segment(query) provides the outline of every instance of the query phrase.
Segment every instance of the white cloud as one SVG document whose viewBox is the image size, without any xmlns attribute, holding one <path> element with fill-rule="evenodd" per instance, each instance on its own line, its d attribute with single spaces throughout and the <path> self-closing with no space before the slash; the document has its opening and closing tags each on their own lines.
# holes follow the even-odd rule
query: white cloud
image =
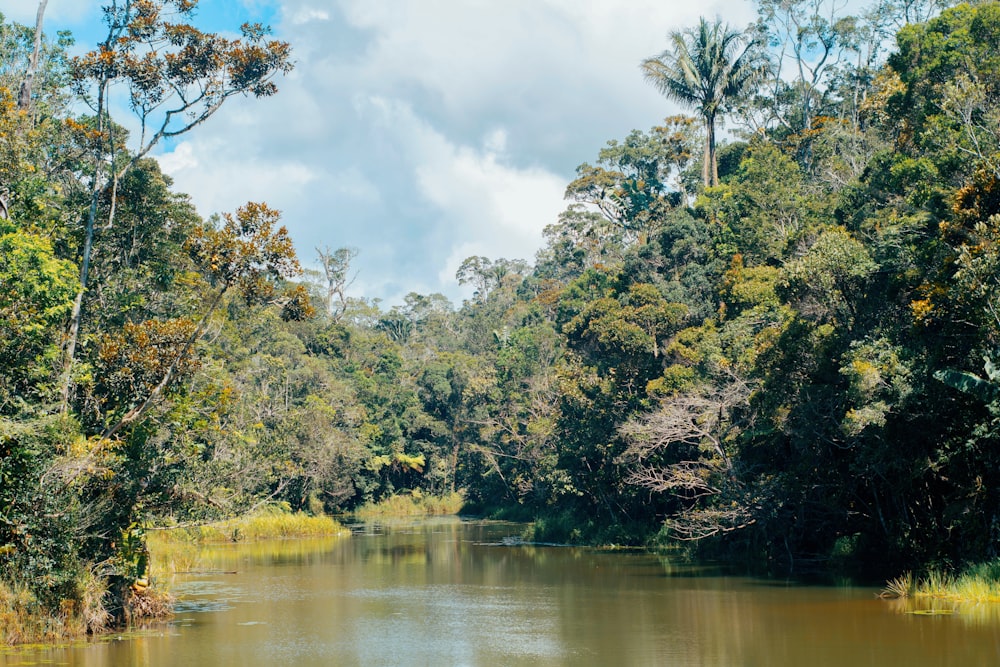
<svg viewBox="0 0 1000 667">
<path fill-rule="evenodd" d="M 157 158 L 163 172 L 169 175 L 197 169 L 199 163 L 191 143 L 187 141 L 177 145 L 173 152 L 162 154 Z"/>
<path fill-rule="evenodd" d="M 276 159 L 248 159 L 233 150 L 233 146 L 221 138 L 200 137 L 181 142 L 171 152 L 156 156 L 163 171 L 173 178 L 177 189 L 190 195 L 197 208 L 203 215 L 234 210 L 248 201 L 265 201 L 280 209 L 295 200 L 307 186 L 320 176 L 315 170 L 301 163 Z"/>
<path fill-rule="evenodd" d="M 229 9 L 278 11 L 274 36 L 292 43 L 296 69 L 278 82 L 280 93 L 266 100 L 232 98 L 218 113 L 160 156 L 165 171 L 175 177 L 177 190 L 189 192 L 202 214 L 231 210 L 249 200 L 265 201 L 280 210 L 306 265 L 315 246 L 358 247 L 356 291 L 393 302 L 410 291 L 443 292 L 453 299 L 464 294 L 453 279 L 460 262 L 469 255 L 531 259 L 542 243 L 541 229 L 558 219 L 564 189 L 577 163 L 591 161 L 608 140 L 624 137 L 633 129 L 646 129 L 678 110 L 642 80 L 637 63 L 665 48 L 667 32 L 695 24 L 699 15 L 720 16 L 737 27 L 753 19 L 753 4 L 747 0 L 718 0 L 687 4 L 649 0 L 291 0 L 203 0 L 217 18 Z M 51 0 L 45 24 L 55 30 L 59 14 L 100 27 L 99 3 L 88 0 Z M 0 0 L 0 10 L 23 23 L 34 18 L 33 0 Z"/>
<path fill-rule="evenodd" d="M 289 18 L 292 24 L 299 25 L 305 24 L 314 21 L 328 21 L 331 17 L 328 11 L 311 7 L 304 7 L 292 12 Z"/>
<path fill-rule="evenodd" d="M 373 97 L 368 103 L 378 114 L 383 131 L 392 133 L 397 141 L 404 145 L 420 194 L 434 205 L 438 213 L 436 237 L 447 239 L 446 260 L 437 275 L 438 281 L 453 293 L 458 289 L 454 276 L 460 262 L 472 254 L 531 260 L 542 242 L 542 229 L 554 221 L 564 206 L 565 179 L 540 167 L 517 167 L 501 157 L 506 133 L 501 129 L 492 130 L 483 141 L 483 150 L 455 144 L 415 114 L 407 104 Z"/>
<path fill-rule="evenodd" d="M 190 139 L 199 167 L 174 174 L 205 210 L 228 210 L 247 199 L 260 198 L 284 210 L 284 217 L 306 263 L 314 246 L 350 245 L 359 248 L 357 290 L 392 301 L 411 291 L 443 292 L 455 299 L 463 294 L 453 277 L 461 261 L 472 254 L 532 260 L 542 243 L 542 229 L 557 219 L 565 186 L 577 164 L 592 159 L 606 141 L 653 125 L 677 110 L 642 80 L 637 63 L 664 48 L 668 31 L 694 24 L 699 14 L 720 15 L 736 26 L 750 21 L 753 5 L 745 0 L 683 5 L 655 0 L 503 0 L 282 0 L 277 36 L 292 42 L 297 65 L 273 100 L 233 103 Z M 177 149 L 175 161 L 191 160 Z M 210 144 L 208 136 L 227 145 Z"/>
<path fill-rule="evenodd" d="M 655 94 L 637 95 L 638 63 L 665 48 L 668 31 L 696 23 L 699 15 L 721 15 L 735 26 L 745 25 L 755 17 L 752 3 L 746 2 L 673 3 L 660 0 L 633 0 L 627 3 L 608 0 L 473 0 L 459 3 L 452 0 L 379 0 L 336 0 L 347 23 L 373 35 L 362 60 L 356 63 L 370 81 L 382 82 L 386 89 L 403 84 L 416 84 L 436 93 L 450 111 L 486 113 L 501 98 L 545 97 L 548 104 L 562 103 L 580 113 L 588 104 L 600 104 L 605 96 L 625 103 L 621 96 L 646 97 L 645 107 L 658 98 Z M 507 99 L 507 105 L 516 107 L 517 99 Z"/>
<path fill-rule="evenodd" d="M 489 153 L 494 154 L 501 154 L 506 152 L 507 147 L 508 135 L 506 130 L 502 128 L 495 128 L 484 137 L 483 144 L 484 149 Z"/>
</svg>

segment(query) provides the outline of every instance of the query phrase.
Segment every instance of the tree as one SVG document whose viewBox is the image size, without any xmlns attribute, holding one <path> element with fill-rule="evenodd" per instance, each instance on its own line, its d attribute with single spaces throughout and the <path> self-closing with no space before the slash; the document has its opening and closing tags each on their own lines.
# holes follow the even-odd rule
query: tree
<svg viewBox="0 0 1000 667">
<path fill-rule="evenodd" d="M 249 302 L 271 302 L 276 296 L 276 282 L 296 274 L 301 271 L 285 227 L 275 228 L 281 214 L 263 204 L 249 203 L 237 210 L 236 215 L 224 214 L 221 229 L 206 227 L 195 230 L 189 241 L 189 250 L 215 292 L 210 298 L 208 306 L 198 322 L 176 321 L 162 335 L 133 336 L 119 342 L 113 334 L 105 347 L 136 346 L 139 340 L 147 341 L 142 347 L 151 347 L 150 361 L 145 363 L 142 348 L 126 355 L 127 363 L 137 360 L 146 367 L 152 366 L 150 377 L 133 398 L 136 404 L 105 430 L 101 438 L 109 439 L 125 426 L 137 421 L 152 407 L 189 362 L 189 354 L 194 344 L 204 333 L 213 314 L 231 288 Z M 302 291 L 295 291 L 287 299 L 302 299 Z M 164 326 L 158 324 L 147 327 L 153 331 L 162 331 Z M 160 356 L 164 350 L 167 355 L 165 360 Z M 122 335 L 130 337 L 131 331 L 127 331 Z M 137 373 L 129 371 L 130 378 Z"/>
<path fill-rule="evenodd" d="M 696 540 L 745 527 L 753 522 L 751 507 L 746 507 L 734 482 L 733 465 L 728 448 L 737 430 L 731 422 L 732 414 L 747 403 L 750 388 L 745 381 L 730 371 L 719 374 L 716 382 L 702 388 L 661 398 L 659 410 L 633 417 L 618 430 L 629 444 L 620 459 L 629 466 L 625 481 L 658 493 L 668 493 L 683 501 L 681 511 L 669 521 L 672 534 L 681 540 Z M 701 506 L 698 499 L 722 496 L 731 502 Z"/>
<path fill-rule="evenodd" d="M 609 222 L 606 217 L 584 208 L 584 204 L 572 204 L 559 215 L 558 221 L 545 227 L 543 234 L 547 245 L 537 253 L 534 276 L 543 281 L 549 288 L 549 293 L 553 295 L 562 284 L 577 278 L 586 270 L 620 263 L 624 229 Z"/>
<path fill-rule="evenodd" d="M 233 95 L 271 96 L 278 90 L 272 79 L 292 69 L 289 44 L 265 38 L 270 30 L 259 24 L 243 24 L 241 39 L 233 40 L 199 30 L 190 23 L 197 8 L 198 0 L 114 0 L 103 9 L 109 32 L 104 42 L 95 50 L 72 60 L 73 89 L 94 110 L 94 126 L 87 134 L 94 152 L 90 175 L 90 204 L 85 224 L 80 273 L 80 288 L 69 321 L 62 392 L 64 409 L 68 406 L 71 375 L 80 328 L 84 296 L 88 288 L 91 256 L 100 199 L 106 191 L 112 193 L 107 225 L 113 225 L 118 186 L 124 175 L 162 140 L 174 138 L 202 124 Z M 109 119 L 110 94 L 115 83 L 125 84 L 130 106 L 141 124 L 137 148 L 131 155 L 120 156 L 121 132 Z"/>
<path fill-rule="evenodd" d="M 69 311 L 75 286 L 74 272 L 71 263 L 56 258 L 48 240 L 38 235 L 4 228 L 0 223 L 0 339 L 0 414 L 6 414 L 29 398 L 36 383 L 26 383 L 27 378 L 42 365 L 42 357 L 49 354 L 58 337 L 59 322 Z"/>
<path fill-rule="evenodd" d="M 847 38 L 847 33 L 854 29 L 856 21 L 853 17 L 837 17 L 839 4 L 822 0 L 758 0 L 758 11 L 772 45 L 778 48 L 775 91 L 781 90 L 780 73 L 786 60 L 790 61 L 790 68 L 795 71 L 794 82 L 786 93 L 794 97 L 790 116 L 778 119 L 793 132 L 807 132 L 812 129 L 813 119 L 824 93 L 823 85 L 830 72 L 835 70 L 844 56 L 844 42 Z"/>
<path fill-rule="evenodd" d="M 732 251 L 739 252 L 747 264 L 779 263 L 813 221 L 820 206 L 817 198 L 807 193 L 801 171 L 796 163 L 771 142 L 754 140 L 746 146 L 738 168 L 729 180 L 698 200 L 698 207 L 711 218 L 724 225 L 728 241 L 733 243 Z"/>
<path fill-rule="evenodd" d="M 144 158 L 122 178 L 118 188 L 115 226 L 101 228 L 100 252 L 95 253 L 91 264 L 87 304 L 100 304 L 99 308 L 89 308 L 85 331 L 94 335 L 119 329 L 126 323 L 181 314 L 193 317 L 200 307 L 199 300 L 181 287 L 186 275 L 196 269 L 184 249 L 185 244 L 193 231 L 204 223 L 187 197 L 171 191 L 171 178 L 160 171 L 159 164 L 151 158 Z M 109 196 L 101 200 L 101 211 L 107 211 L 110 205 Z"/>
<path fill-rule="evenodd" d="M 652 128 L 648 134 L 635 130 L 621 142 L 612 140 L 600 151 L 596 167 L 585 163 L 577 168 L 578 177 L 566 187 L 566 198 L 595 207 L 611 224 L 621 227 L 628 240 L 645 243 L 669 212 L 682 204 L 686 190 L 683 178 L 696 144 L 693 118 L 679 116 L 666 119 L 664 125 Z"/>
<path fill-rule="evenodd" d="M 705 186 L 715 186 L 718 181 L 718 169 L 716 157 L 716 123 L 726 113 L 762 79 L 769 68 L 757 40 L 732 29 L 718 20 L 711 24 L 703 18 L 696 29 L 671 32 L 669 36 L 671 47 L 657 56 L 645 59 L 641 65 L 644 77 L 668 98 L 696 108 L 704 123 L 706 133 L 702 177 Z"/>
<path fill-rule="evenodd" d="M 19 109 L 26 111 L 30 109 L 31 105 L 33 79 L 38 68 L 38 60 L 41 49 L 43 29 L 43 22 L 44 14 L 48 0 L 40 0 L 37 12 L 32 54 L 29 63 L 29 67 L 21 86 L 19 93 L 18 104 Z"/>
<path fill-rule="evenodd" d="M 897 29 L 912 23 L 924 23 L 943 10 L 956 4 L 955 0 L 880 0 L 876 5 L 876 11 L 885 15 L 888 23 Z"/>
<path fill-rule="evenodd" d="M 522 260 L 510 260 L 503 258 L 492 260 L 483 256 L 470 256 L 463 261 L 456 273 L 456 277 L 460 285 L 472 284 L 475 289 L 473 296 L 474 300 L 482 303 L 486 302 L 491 292 L 501 287 L 507 278 L 516 279 L 523 275 L 527 272 L 528 264 Z"/>
<path fill-rule="evenodd" d="M 338 322 L 343 316 L 347 308 L 348 302 L 346 291 L 355 279 L 349 275 L 351 262 L 358 254 L 357 248 L 342 247 L 333 252 L 328 247 L 321 249 L 317 247 L 316 251 L 319 258 L 326 284 L 325 300 L 328 313 L 334 322 Z"/>
<path fill-rule="evenodd" d="M 784 268 L 781 286 L 789 300 L 795 302 L 801 314 L 819 321 L 833 322 L 842 327 L 850 327 L 856 322 L 858 305 L 863 302 L 865 288 L 871 277 L 879 268 L 864 245 L 853 237 L 844 228 L 835 227 L 822 232 L 811 247 L 803 256 L 788 262 Z"/>
</svg>

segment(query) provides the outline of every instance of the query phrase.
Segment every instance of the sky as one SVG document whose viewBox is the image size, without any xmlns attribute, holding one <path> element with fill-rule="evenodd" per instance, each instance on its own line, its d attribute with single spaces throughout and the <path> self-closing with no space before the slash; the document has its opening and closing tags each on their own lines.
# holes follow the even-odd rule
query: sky
<svg viewBox="0 0 1000 667">
<path fill-rule="evenodd" d="M 235 32 L 244 20 L 269 24 L 275 37 L 291 43 L 296 69 L 278 81 L 279 94 L 266 100 L 231 98 L 210 120 L 155 153 L 164 171 L 173 176 L 176 190 L 188 193 L 202 216 L 234 210 L 247 201 L 262 201 L 280 210 L 304 266 L 317 267 L 317 248 L 355 247 L 353 295 L 381 299 L 384 308 L 401 302 L 406 293 L 442 293 L 458 305 L 470 292 L 456 282 L 455 273 L 464 258 L 474 255 L 532 261 L 543 244 L 542 230 L 568 205 L 562 196 L 578 165 L 593 160 L 608 140 L 624 138 L 632 129 L 648 130 L 665 117 L 683 111 L 642 79 L 638 63 L 663 51 L 669 31 L 694 26 L 701 14 L 743 28 L 755 17 L 752 0 L 397 0 L 201 0 L 195 24 L 204 31 Z M 46 33 L 70 29 L 83 52 L 103 38 L 98 0 L 49 0 L 45 16 Z M 37 0 L 0 0 L 0 10 L 8 20 L 34 25 Z"/>
</svg>

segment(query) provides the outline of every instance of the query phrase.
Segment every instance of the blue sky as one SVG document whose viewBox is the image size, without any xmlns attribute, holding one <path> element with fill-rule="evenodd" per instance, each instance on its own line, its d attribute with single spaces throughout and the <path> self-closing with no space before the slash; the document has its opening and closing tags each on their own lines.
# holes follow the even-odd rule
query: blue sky
<svg viewBox="0 0 1000 667">
<path fill-rule="evenodd" d="M 201 0 L 197 24 L 202 29 L 234 33 L 244 20 L 269 24 L 277 37 L 291 42 L 297 68 L 279 83 L 280 94 L 267 100 L 231 100 L 210 120 L 157 155 L 179 190 L 189 193 L 202 215 L 232 210 L 246 201 L 264 201 L 281 210 L 304 265 L 314 264 L 317 247 L 357 247 L 355 295 L 380 298 L 389 306 L 410 292 L 443 293 L 457 303 L 466 295 L 453 276 L 462 260 L 471 255 L 531 259 L 542 244 L 541 231 L 566 207 L 561 195 L 579 163 L 593 160 L 605 142 L 654 125 L 679 110 L 642 80 L 638 62 L 663 50 L 668 31 L 693 25 L 699 15 L 716 16 L 742 28 L 755 14 L 750 0 L 680 3 L 664 0 L 340 0 Z M 100 40 L 103 25 L 97 0 L 49 0 L 45 30 L 70 29 L 82 50 Z M 11 20 L 33 24 L 36 0 L 0 0 L 0 10 Z"/>
</svg>

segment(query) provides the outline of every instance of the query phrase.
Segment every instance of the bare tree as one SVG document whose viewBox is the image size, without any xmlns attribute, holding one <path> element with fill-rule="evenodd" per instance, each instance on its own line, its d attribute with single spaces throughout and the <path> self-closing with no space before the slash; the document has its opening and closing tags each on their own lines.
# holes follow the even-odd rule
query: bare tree
<svg viewBox="0 0 1000 667">
<path fill-rule="evenodd" d="M 619 460 L 630 468 L 625 481 L 661 493 L 668 493 L 686 501 L 686 508 L 669 522 L 670 528 L 678 539 L 694 540 L 737 529 L 753 523 L 752 513 L 746 503 L 701 505 L 698 500 L 733 492 L 738 486 L 733 475 L 733 463 L 724 443 L 734 428 L 730 420 L 733 410 L 747 402 L 750 387 L 740 378 L 730 372 L 722 384 L 672 396 L 662 400 L 660 410 L 632 418 L 621 427 L 620 433 L 630 443 Z"/>
<path fill-rule="evenodd" d="M 43 29 L 43 19 L 48 0 L 40 0 L 37 12 L 32 55 L 29 62 L 29 66 L 19 92 L 18 106 L 20 110 L 25 111 L 29 110 L 31 106 L 32 89 L 34 77 L 37 71 L 42 39 Z"/>
<path fill-rule="evenodd" d="M 354 282 L 356 275 L 350 275 L 350 263 L 360 252 L 355 248 L 343 247 L 331 252 L 328 246 L 322 249 L 316 248 L 327 284 L 325 300 L 328 313 L 334 321 L 339 321 L 347 309 L 348 301 L 346 291 Z"/>
</svg>

